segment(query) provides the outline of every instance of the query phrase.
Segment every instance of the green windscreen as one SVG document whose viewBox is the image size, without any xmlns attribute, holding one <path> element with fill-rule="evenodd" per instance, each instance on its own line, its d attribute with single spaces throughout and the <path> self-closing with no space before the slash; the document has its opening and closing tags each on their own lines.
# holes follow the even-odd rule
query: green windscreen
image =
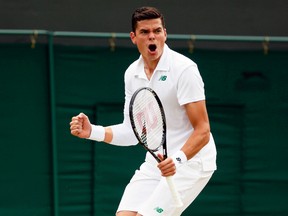
<svg viewBox="0 0 288 216">
<path fill-rule="evenodd" d="M 124 189 L 134 172 L 144 159 L 145 151 L 140 146 L 120 147 L 72 137 L 69 130 L 69 123 L 73 115 L 83 112 L 88 115 L 93 123 L 108 125 L 120 123 L 123 119 L 124 85 L 124 74 L 127 67 L 140 56 L 135 48 L 116 47 L 115 51 L 101 47 L 73 46 L 54 45 L 53 66 L 49 60 L 47 44 L 37 44 L 33 50 L 28 44 L 0 44 L 0 97 L 1 101 L 0 148 L 0 216 L 52 216 L 55 212 L 60 216 L 109 216 L 114 215 Z M 288 88 L 286 84 L 288 77 L 288 51 L 270 51 L 266 56 L 262 51 L 196 50 L 192 54 L 185 49 L 176 49 L 196 62 L 204 80 L 209 117 L 218 152 L 218 169 L 206 187 L 191 206 L 185 211 L 184 216 L 224 215 L 235 216 L 253 216 L 288 215 L 286 196 L 288 192 L 288 151 L 286 137 L 288 129 Z M 56 153 L 52 151 L 51 122 L 52 115 L 50 86 L 55 86 L 55 91 Z M 54 85 L 50 85 L 50 68 L 54 67 Z M 57 181 L 58 188 L 53 187 L 53 179 Z M 53 160 L 58 172 L 53 171 Z"/>
</svg>

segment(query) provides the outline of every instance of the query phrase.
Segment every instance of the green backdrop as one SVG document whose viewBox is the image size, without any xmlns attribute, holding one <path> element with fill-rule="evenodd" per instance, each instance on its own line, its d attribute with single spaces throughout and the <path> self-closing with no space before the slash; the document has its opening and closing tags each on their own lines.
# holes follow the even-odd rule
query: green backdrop
<svg viewBox="0 0 288 216">
<path fill-rule="evenodd" d="M 0 215 L 7 216 L 109 216 L 114 215 L 123 190 L 134 171 L 143 160 L 145 152 L 140 146 L 128 147 L 119 147 L 78 139 L 70 135 L 69 123 L 72 116 L 84 111 L 94 122 L 105 125 L 119 123 L 122 119 L 122 111 L 124 92 L 123 77 L 125 70 L 131 62 L 139 57 L 136 48 L 117 47 L 113 53 L 110 48 L 96 47 L 54 45 L 54 75 L 52 86 L 49 77 L 51 71 L 47 44 L 37 44 L 33 50 L 29 44 L 15 44 L 0 44 L 0 97 L 1 101 L 0 148 Z M 197 62 L 205 83 L 209 116 L 218 151 L 218 169 L 209 184 L 183 215 L 188 216 L 220 215 L 235 216 L 249 216 L 288 215 L 287 199 L 288 187 L 288 152 L 286 135 L 288 130 L 288 88 L 286 83 L 288 79 L 288 51 L 270 51 L 267 56 L 261 51 L 199 50 L 190 53 L 185 49 L 176 49 Z M 55 104 L 50 102 L 55 92 Z M 53 109 L 56 117 L 53 125 Z M 56 139 L 52 140 L 53 129 Z M 52 92 L 50 86 L 55 87 Z"/>
</svg>

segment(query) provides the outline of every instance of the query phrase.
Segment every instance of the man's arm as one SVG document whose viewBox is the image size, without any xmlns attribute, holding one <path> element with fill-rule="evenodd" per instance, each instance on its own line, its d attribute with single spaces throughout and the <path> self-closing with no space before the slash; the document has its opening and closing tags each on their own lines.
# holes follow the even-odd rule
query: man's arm
<svg viewBox="0 0 288 216">
<path fill-rule="evenodd" d="M 124 146 L 136 145 L 138 142 L 134 134 L 130 124 L 127 116 L 124 117 L 123 123 L 106 127 L 91 124 L 88 117 L 83 112 L 78 115 L 73 117 L 70 123 L 70 128 L 71 134 L 80 138 L 84 138 L 94 140 L 100 142 L 104 142 L 115 145 Z"/>
<path fill-rule="evenodd" d="M 194 156 L 209 142 L 210 136 L 210 126 L 206 106 L 205 100 L 200 101 L 188 103 L 189 104 L 184 105 L 189 119 L 194 129 L 194 130 L 184 145 L 181 150 L 186 156 L 186 160 L 190 159 Z M 170 176 L 175 174 L 177 165 L 174 160 L 176 159 L 175 157 L 181 156 L 180 151 L 165 160 L 163 160 L 163 155 L 158 155 L 163 161 L 159 163 L 158 168 L 160 169 L 163 176 Z"/>
<path fill-rule="evenodd" d="M 181 150 L 184 152 L 188 160 L 192 158 L 194 156 L 209 142 L 210 136 L 210 125 L 206 107 L 206 103 L 205 100 L 201 100 L 203 101 L 194 102 L 184 105 L 189 119 L 194 129 L 194 131 L 193 132 L 184 145 Z"/>
</svg>

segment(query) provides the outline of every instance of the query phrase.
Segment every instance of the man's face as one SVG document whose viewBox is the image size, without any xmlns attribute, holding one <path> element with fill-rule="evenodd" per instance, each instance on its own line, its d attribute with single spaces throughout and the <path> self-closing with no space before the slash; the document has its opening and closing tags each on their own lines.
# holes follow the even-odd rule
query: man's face
<svg viewBox="0 0 288 216">
<path fill-rule="evenodd" d="M 139 21 L 137 24 L 137 29 L 136 27 L 135 33 L 131 31 L 130 35 L 132 42 L 136 45 L 137 45 L 139 51 L 142 55 L 145 60 L 148 61 L 152 61 L 159 60 L 163 52 L 164 45 L 167 38 L 167 36 L 166 29 L 163 28 L 162 23 L 160 18 L 158 19 L 152 19 Z"/>
</svg>

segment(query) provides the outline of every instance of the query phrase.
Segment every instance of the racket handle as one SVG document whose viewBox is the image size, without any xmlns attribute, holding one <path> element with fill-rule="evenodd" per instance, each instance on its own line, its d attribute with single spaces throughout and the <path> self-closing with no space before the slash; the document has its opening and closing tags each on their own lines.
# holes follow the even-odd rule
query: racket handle
<svg viewBox="0 0 288 216">
<path fill-rule="evenodd" d="M 173 177 L 172 176 L 168 176 L 167 178 L 166 176 L 166 180 L 170 190 L 172 194 L 173 200 L 174 198 L 175 205 L 176 207 L 180 207 L 183 206 L 183 203 L 177 190 L 176 189 L 173 179 Z"/>
</svg>

